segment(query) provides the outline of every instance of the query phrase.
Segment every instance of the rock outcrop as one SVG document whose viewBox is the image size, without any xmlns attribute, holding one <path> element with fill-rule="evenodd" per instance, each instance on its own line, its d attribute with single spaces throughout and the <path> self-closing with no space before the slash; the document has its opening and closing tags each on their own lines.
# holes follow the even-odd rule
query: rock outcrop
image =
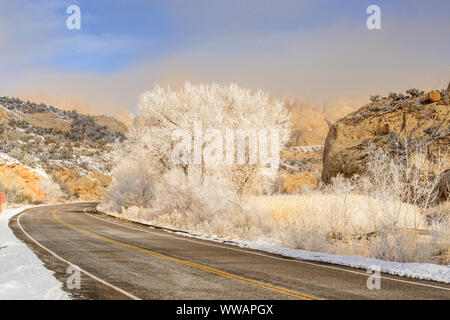
<svg viewBox="0 0 450 320">
<path fill-rule="evenodd" d="M 3 121 L 8 121 L 9 119 L 9 117 L 7 113 L 4 109 L 0 107 L 0 122 Z"/>
<path fill-rule="evenodd" d="M 450 170 L 448 170 L 443 173 L 441 178 L 437 187 L 438 197 L 439 201 L 444 201 L 450 198 Z"/>
<path fill-rule="evenodd" d="M 14 164 L 8 165 L 0 164 L 0 181 L 2 185 L 8 189 L 14 184 L 24 194 L 28 195 L 32 201 L 36 201 L 45 199 L 46 195 L 39 185 L 40 177 L 29 169 L 20 165 Z"/>
<path fill-rule="evenodd" d="M 76 196 L 80 199 L 87 200 L 98 200 L 102 198 L 105 194 L 108 186 L 111 181 L 111 177 L 97 172 L 83 172 L 79 170 L 71 169 L 67 170 L 59 171 L 54 172 L 54 176 L 61 185 L 67 186 L 68 190 L 65 190 Z"/>
<path fill-rule="evenodd" d="M 430 102 L 436 102 L 440 101 L 441 97 L 440 93 L 438 92 L 440 91 L 433 90 L 428 93 L 428 98 Z"/>
<path fill-rule="evenodd" d="M 412 96 L 407 96 L 391 94 L 386 98 L 373 97 L 371 102 L 333 124 L 327 136 L 324 149 L 322 179 L 323 183 L 329 183 L 334 176 L 341 174 L 347 177 L 364 172 L 365 162 L 368 146 L 372 144 L 391 152 L 398 152 L 399 142 L 406 141 L 411 145 L 425 143 L 429 157 L 436 157 L 439 152 L 445 166 L 444 170 L 449 169 L 450 163 L 449 153 L 450 145 L 450 119 L 449 96 L 447 91 L 427 94 L 421 93 L 417 90 L 409 91 Z M 439 101 L 435 101 L 439 97 Z"/>
</svg>

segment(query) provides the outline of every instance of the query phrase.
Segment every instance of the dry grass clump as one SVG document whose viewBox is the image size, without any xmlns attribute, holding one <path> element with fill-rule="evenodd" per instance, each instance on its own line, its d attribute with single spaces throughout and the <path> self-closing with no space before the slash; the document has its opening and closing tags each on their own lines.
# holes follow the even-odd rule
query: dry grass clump
<svg viewBox="0 0 450 320">
<path fill-rule="evenodd" d="M 445 242 L 440 235 L 445 233 L 436 233 L 437 225 L 429 226 L 424 218 L 418 218 L 419 209 L 413 205 L 399 202 L 386 203 L 366 195 L 333 193 L 333 192 L 314 191 L 309 193 L 298 195 L 291 195 L 255 197 L 248 200 L 257 210 L 268 210 L 274 224 L 283 225 L 283 232 L 278 234 L 278 238 L 283 245 L 293 248 L 339 254 L 365 256 L 393 261 L 408 262 L 430 262 L 434 256 L 439 255 L 445 248 Z M 424 236 L 416 233 L 414 226 L 430 230 L 429 234 Z M 389 210 L 385 210 L 386 207 L 395 208 L 395 217 Z M 445 229 L 448 235 L 449 228 L 439 224 L 441 229 Z"/>
</svg>

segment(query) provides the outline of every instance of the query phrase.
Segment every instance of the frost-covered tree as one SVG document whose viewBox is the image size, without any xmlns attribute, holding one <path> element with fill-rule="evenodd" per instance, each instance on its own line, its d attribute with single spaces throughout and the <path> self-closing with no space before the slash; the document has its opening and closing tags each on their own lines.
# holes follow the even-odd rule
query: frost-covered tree
<svg viewBox="0 0 450 320">
<path fill-rule="evenodd" d="M 172 182 L 174 186 L 185 183 L 185 178 L 189 176 L 190 183 L 211 185 L 212 180 L 219 186 L 236 194 L 253 193 L 270 186 L 271 177 L 262 175 L 261 169 L 271 165 L 270 161 L 276 162 L 279 156 L 277 147 L 281 150 L 289 139 L 289 112 L 283 103 L 273 98 L 266 92 L 262 90 L 253 91 L 234 84 L 227 85 L 211 84 L 194 85 L 188 82 L 180 89 L 163 88 L 157 85 L 153 90 L 143 93 L 139 98 L 138 109 L 139 113 L 129 133 L 129 139 L 116 150 L 116 157 L 121 161 L 113 171 L 113 188 L 122 189 L 118 176 L 123 179 L 126 168 L 140 162 L 145 163 L 139 167 L 150 176 L 154 183 L 158 183 L 168 177 L 183 177 L 182 181 Z M 180 150 L 179 159 L 173 156 Z M 187 146 L 181 150 L 176 149 L 181 145 Z M 180 173 L 171 174 L 172 170 Z"/>
</svg>

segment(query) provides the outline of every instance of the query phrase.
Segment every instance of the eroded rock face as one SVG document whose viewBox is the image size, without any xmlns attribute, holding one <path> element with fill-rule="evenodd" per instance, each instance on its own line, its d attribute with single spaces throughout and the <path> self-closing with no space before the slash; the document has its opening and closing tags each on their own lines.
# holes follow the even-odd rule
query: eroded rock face
<svg viewBox="0 0 450 320">
<path fill-rule="evenodd" d="M 30 197 L 32 201 L 42 200 L 46 198 L 44 191 L 40 188 L 39 183 L 40 177 L 29 169 L 17 164 L 8 165 L 4 164 L 0 164 L 0 180 L 4 187 L 9 188 L 14 183 L 22 192 Z"/>
<path fill-rule="evenodd" d="M 449 97 L 447 91 L 442 91 L 439 95 L 440 101 L 430 102 L 429 95 L 421 94 L 415 97 L 392 96 L 388 98 L 377 99 L 336 122 L 330 129 L 325 142 L 322 177 L 323 183 L 329 183 L 334 176 L 341 174 L 347 177 L 364 172 L 365 161 L 369 144 L 380 147 L 390 152 L 398 152 L 398 142 L 407 140 L 410 144 L 426 143 L 429 157 L 436 157 L 439 152 L 445 166 L 444 171 L 450 167 L 449 149 L 450 143 L 450 118 Z"/>
<path fill-rule="evenodd" d="M 111 177 L 95 171 L 84 173 L 79 170 L 71 169 L 58 171 L 53 174 L 61 185 L 66 185 L 69 190 L 66 190 L 84 200 L 100 200 L 105 194 L 107 188 L 111 181 Z M 2 185 L 8 189 L 14 184 L 18 188 L 25 194 L 29 196 L 31 201 L 40 201 L 48 199 L 46 193 L 41 189 L 40 182 L 43 178 L 28 168 L 17 164 L 0 164 L 0 181 Z"/>
<path fill-rule="evenodd" d="M 441 178 L 437 187 L 438 197 L 439 200 L 442 201 L 449 199 L 450 193 L 450 170 L 446 170 L 442 175 Z"/>
<path fill-rule="evenodd" d="M 94 171 L 92 172 L 81 172 L 80 170 L 71 169 L 54 172 L 54 176 L 61 185 L 66 185 L 70 192 L 70 193 L 74 194 L 79 198 L 85 200 L 98 200 L 102 198 L 105 194 L 108 186 L 111 181 L 111 177 Z"/>
</svg>

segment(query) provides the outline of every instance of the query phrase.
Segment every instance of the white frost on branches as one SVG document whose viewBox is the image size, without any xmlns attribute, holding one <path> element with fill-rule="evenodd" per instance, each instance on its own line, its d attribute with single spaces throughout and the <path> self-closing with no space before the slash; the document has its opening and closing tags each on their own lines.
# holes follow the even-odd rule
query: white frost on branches
<svg viewBox="0 0 450 320">
<path fill-rule="evenodd" d="M 174 188 L 184 195 L 189 190 L 197 192 L 205 199 L 204 191 L 223 193 L 232 193 L 238 196 L 243 194 L 265 192 L 270 190 L 273 178 L 260 175 L 261 163 L 250 162 L 250 141 L 246 149 L 246 162 L 229 164 L 222 162 L 212 165 L 206 161 L 194 161 L 194 152 L 189 153 L 190 161 L 178 164 L 171 161 L 171 154 L 178 141 L 173 140 L 175 132 L 185 132 L 192 141 L 193 150 L 200 145 L 200 150 L 210 150 L 214 139 L 207 139 L 211 132 L 220 132 L 225 137 L 228 130 L 236 132 L 251 130 L 258 132 L 276 130 L 279 134 L 279 147 L 283 148 L 289 138 L 289 114 L 285 105 L 262 90 L 253 91 L 231 84 L 227 86 L 216 84 L 208 85 L 204 84 L 196 85 L 186 82 L 183 88 L 176 90 L 163 88 L 157 85 L 153 90 L 143 93 L 139 98 L 138 109 L 139 113 L 129 133 L 129 139 L 116 150 L 116 156 L 119 162 L 113 172 L 113 182 L 111 188 L 111 200 L 120 207 L 124 206 L 139 205 L 145 207 L 152 207 L 162 199 L 155 199 L 158 190 L 162 192 L 175 192 Z M 237 154 L 239 139 L 233 139 L 234 150 Z M 228 146 L 227 139 L 223 139 L 223 153 Z M 201 123 L 201 128 L 193 129 L 197 123 Z M 271 138 L 267 137 L 268 143 L 272 144 Z M 127 196 L 130 191 L 134 195 Z M 202 133 L 199 139 L 198 132 Z"/>
</svg>

